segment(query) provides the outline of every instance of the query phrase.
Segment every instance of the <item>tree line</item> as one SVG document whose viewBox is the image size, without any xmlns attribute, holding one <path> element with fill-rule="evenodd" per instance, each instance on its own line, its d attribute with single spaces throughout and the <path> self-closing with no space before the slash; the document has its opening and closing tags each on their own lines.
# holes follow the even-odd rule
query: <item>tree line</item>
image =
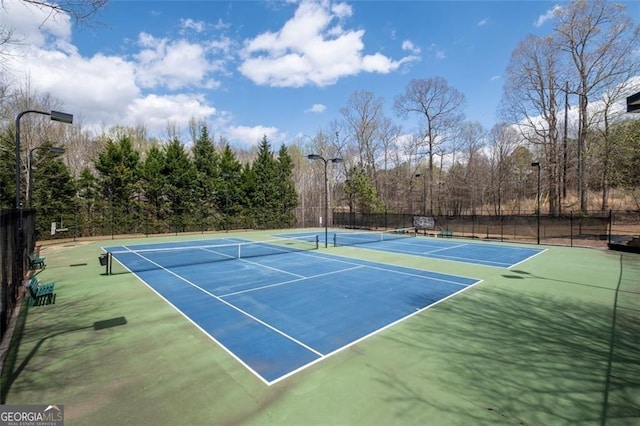
<svg viewBox="0 0 640 426">
<path fill-rule="evenodd" d="M 605 211 L 613 207 L 640 208 L 640 121 L 619 109 L 626 96 L 637 90 L 640 71 L 634 47 L 640 44 L 640 27 L 631 20 L 622 6 L 604 1 L 574 0 L 558 10 L 553 34 L 545 37 L 527 37 L 516 45 L 506 72 L 500 123 L 489 129 L 464 119 L 465 96 L 441 76 L 409 80 L 403 93 L 397 95 L 391 104 L 395 117 L 386 115 L 387 101 L 370 91 L 353 91 L 335 119 L 313 136 L 297 136 L 273 152 L 266 135 L 254 148 L 233 147 L 223 136 L 210 135 L 206 123 L 191 119 L 188 141 L 178 138 L 179 131 L 168 124 L 166 140 L 149 137 L 143 124 L 135 128 L 114 128 L 95 137 L 78 126 L 59 126 L 39 116 L 24 116 L 21 132 L 23 206 L 36 208 L 40 233 L 46 233 L 52 220 L 64 227 L 76 227 L 84 235 L 130 232 L 148 233 L 238 228 L 265 228 L 320 225 L 324 219 L 325 168 L 321 161 L 310 161 L 309 154 L 342 161 L 327 163 L 328 201 L 331 209 L 365 213 L 439 214 L 534 214 L 539 194 L 543 213 L 553 215 L 574 212 Z M 3 83 L 0 110 L 0 208 L 12 208 L 15 195 L 14 120 L 17 112 L 27 109 L 61 109 L 57 101 L 24 88 L 14 88 Z M 60 146 L 66 148 L 62 156 L 49 148 Z M 405 129 L 405 118 L 415 123 L 416 128 Z M 538 170 L 542 187 L 538 195 Z"/>
</svg>

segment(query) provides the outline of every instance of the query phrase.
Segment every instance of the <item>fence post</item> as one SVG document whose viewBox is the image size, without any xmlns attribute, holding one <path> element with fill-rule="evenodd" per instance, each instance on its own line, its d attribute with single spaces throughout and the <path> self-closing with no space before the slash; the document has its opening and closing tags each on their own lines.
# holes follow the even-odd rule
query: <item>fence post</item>
<svg viewBox="0 0 640 426">
<path fill-rule="evenodd" d="M 612 209 L 609 210 L 608 225 L 608 237 L 607 235 L 608 244 L 611 244 L 612 240 Z"/>
<path fill-rule="evenodd" d="M 570 214 L 570 246 L 573 247 L 573 211 L 571 211 Z"/>
</svg>

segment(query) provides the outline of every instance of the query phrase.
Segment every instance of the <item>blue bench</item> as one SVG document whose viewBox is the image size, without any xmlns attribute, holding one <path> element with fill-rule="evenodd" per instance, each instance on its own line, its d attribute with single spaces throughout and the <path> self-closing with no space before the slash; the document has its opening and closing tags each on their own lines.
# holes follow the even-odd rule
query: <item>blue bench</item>
<svg viewBox="0 0 640 426">
<path fill-rule="evenodd" d="M 440 231 L 439 236 L 441 237 L 452 238 L 453 236 L 453 231 L 444 229 Z"/>
<path fill-rule="evenodd" d="M 29 306 L 38 306 L 55 303 L 55 298 L 56 294 L 54 292 L 55 282 L 44 283 L 40 283 L 37 277 L 31 277 L 29 281 L 28 289 L 30 294 Z"/>
</svg>

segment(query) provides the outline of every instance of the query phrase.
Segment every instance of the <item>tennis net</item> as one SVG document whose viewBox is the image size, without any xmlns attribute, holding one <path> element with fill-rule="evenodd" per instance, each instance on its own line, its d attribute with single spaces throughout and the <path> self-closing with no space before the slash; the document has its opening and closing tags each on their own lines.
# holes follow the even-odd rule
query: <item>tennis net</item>
<svg viewBox="0 0 640 426">
<path fill-rule="evenodd" d="M 114 274 L 130 272 L 140 272 L 157 269 L 168 269 L 176 267 L 210 263 L 229 260 L 251 258 L 318 249 L 319 241 L 317 234 L 304 236 L 281 238 L 265 241 L 251 241 L 213 245 L 168 247 L 160 248 L 115 250 L 107 252 L 108 260 L 107 268 L 108 274 Z"/>
<path fill-rule="evenodd" d="M 410 227 L 408 228 L 398 228 L 393 230 L 383 231 L 352 232 L 334 233 L 334 247 L 364 244 L 415 237 L 417 235 L 415 227 Z"/>
</svg>

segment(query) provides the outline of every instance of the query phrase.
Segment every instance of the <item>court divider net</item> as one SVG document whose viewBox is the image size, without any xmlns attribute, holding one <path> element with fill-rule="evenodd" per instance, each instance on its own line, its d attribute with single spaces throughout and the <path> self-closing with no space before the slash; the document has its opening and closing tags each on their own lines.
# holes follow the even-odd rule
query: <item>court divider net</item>
<svg viewBox="0 0 640 426">
<path fill-rule="evenodd" d="M 348 246 L 394 240 L 406 238 L 416 237 L 417 233 L 415 227 L 410 227 L 406 228 L 398 228 L 393 230 L 381 231 L 351 232 L 340 232 L 334 234 L 334 246 Z"/>
<path fill-rule="evenodd" d="M 230 260 L 274 255 L 318 249 L 319 245 L 319 239 L 317 235 L 306 235 L 295 237 L 285 237 L 262 241 L 253 241 L 212 245 L 170 247 L 133 250 L 115 250 L 108 253 L 108 274 L 115 274 L 131 272 L 140 272 L 157 269 L 167 269 L 176 267 L 202 264 Z"/>
</svg>

